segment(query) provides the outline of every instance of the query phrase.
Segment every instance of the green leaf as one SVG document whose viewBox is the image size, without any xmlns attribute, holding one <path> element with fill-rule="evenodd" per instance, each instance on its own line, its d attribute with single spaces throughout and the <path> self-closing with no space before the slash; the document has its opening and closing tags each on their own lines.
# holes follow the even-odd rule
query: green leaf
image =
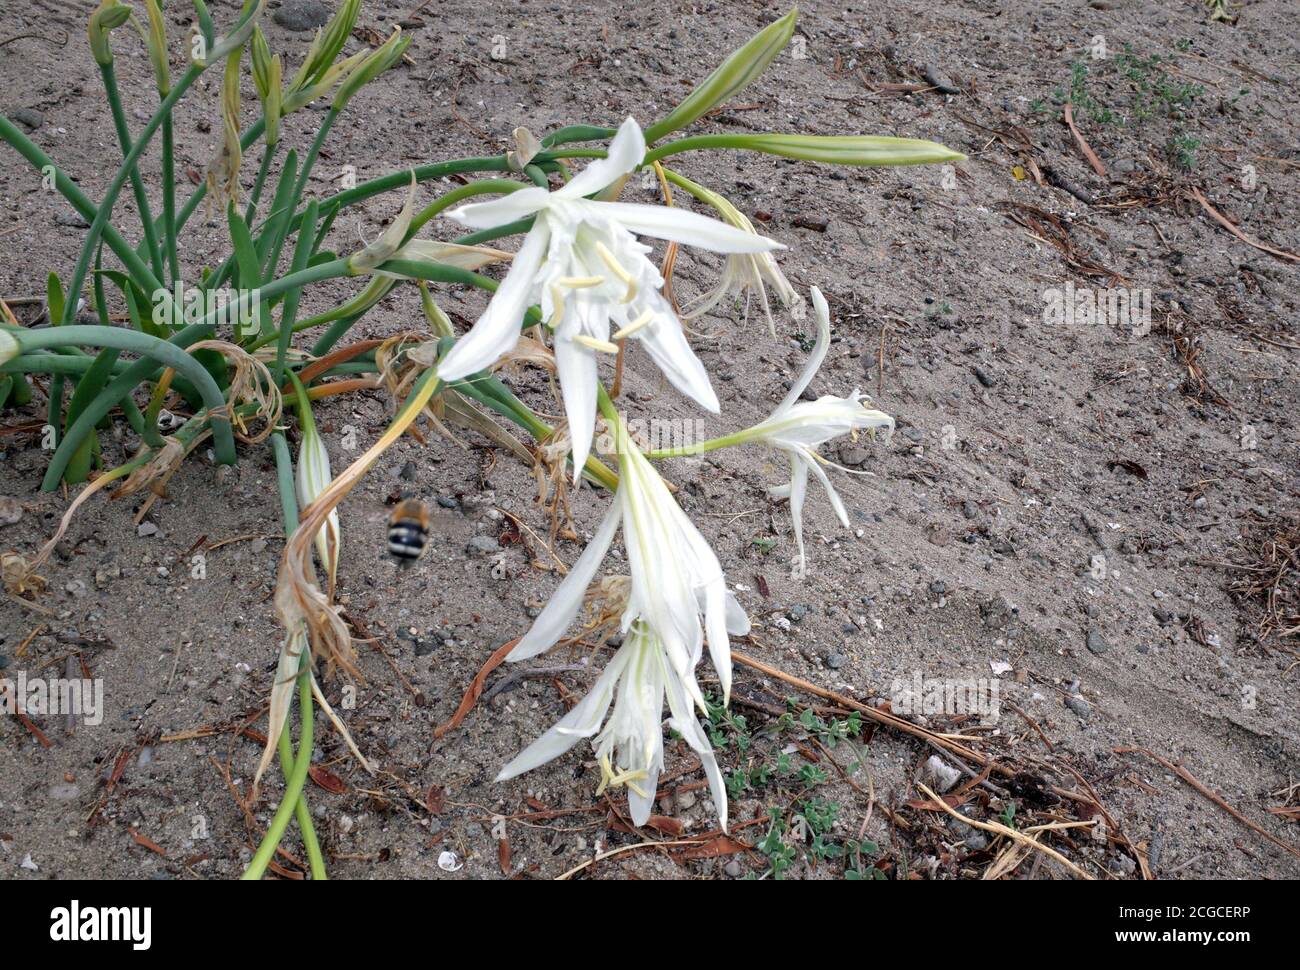
<svg viewBox="0 0 1300 970">
<path fill-rule="evenodd" d="M 65 297 L 63 288 L 58 276 L 55 272 L 50 272 L 47 281 L 47 305 L 51 325 L 57 326 L 62 321 L 65 303 Z"/>
<path fill-rule="evenodd" d="M 668 116 L 657 122 L 645 131 L 646 144 L 652 144 L 666 135 L 685 127 L 736 95 L 762 73 L 786 45 L 793 33 L 798 12 L 795 6 L 783 17 L 757 33 L 744 45 L 735 51 L 711 74 L 692 91 Z"/>
</svg>

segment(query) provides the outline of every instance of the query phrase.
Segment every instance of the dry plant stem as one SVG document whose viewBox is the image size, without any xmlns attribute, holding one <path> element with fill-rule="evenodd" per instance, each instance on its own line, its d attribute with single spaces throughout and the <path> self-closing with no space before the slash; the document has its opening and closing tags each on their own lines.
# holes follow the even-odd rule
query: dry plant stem
<svg viewBox="0 0 1300 970">
<path fill-rule="evenodd" d="M 830 700 L 839 705 L 859 712 L 873 721 L 919 738 L 959 756 L 973 761 L 1005 777 L 1012 777 L 1014 772 L 958 742 L 962 740 L 977 740 L 960 735 L 947 735 L 929 731 L 894 715 L 876 709 L 787 673 L 733 649 L 732 656 L 734 661 L 791 684 L 805 691 Z"/>
<path fill-rule="evenodd" d="M 1012 840 L 1042 853 L 1063 865 L 1083 880 L 1094 881 L 1093 877 L 1056 851 L 1021 833 L 999 823 L 983 822 L 957 812 L 926 786 L 918 781 L 918 788 L 934 803 L 946 813 L 966 824 L 990 832 L 1006 836 Z"/>
<path fill-rule="evenodd" d="M 1137 753 L 1150 758 L 1175 774 L 1204 797 L 1231 815 L 1242 824 L 1293 856 L 1300 859 L 1300 849 L 1268 832 L 1239 812 L 1218 795 L 1209 789 L 1203 784 L 1183 766 L 1169 761 L 1147 749 L 1136 747 L 1122 747 L 1114 749 L 1116 754 Z"/>
<path fill-rule="evenodd" d="M 312 542 L 328 516 L 377 460 L 411 425 L 442 386 L 431 366 L 420 378 L 395 420 L 375 444 L 332 481 L 320 496 L 301 512 L 301 521 L 287 541 L 282 555 L 275 599 L 281 621 L 287 631 L 294 630 L 298 622 L 305 622 L 309 630 L 313 656 L 324 657 L 359 679 L 359 673 L 351 660 L 351 637 L 346 625 L 317 584 L 311 559 Z"/>
</svg>

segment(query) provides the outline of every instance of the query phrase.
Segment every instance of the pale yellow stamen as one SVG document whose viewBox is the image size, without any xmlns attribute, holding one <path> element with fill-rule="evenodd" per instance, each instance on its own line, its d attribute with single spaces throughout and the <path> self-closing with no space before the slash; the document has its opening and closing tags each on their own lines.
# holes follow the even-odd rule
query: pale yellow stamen
<svg viewBox="0 0 1300 970">
<path fill-rule="evenodd" d="M 594 350 L 615 354 L 618 354 L 618 346 L 611 342 L 602 340 L 583 334 L 576 334 L 571 339 L 575 342 Z"/>
<path fill-rule="evenodd" d="M 606 281 L 604 276 L 590 276 L 588 277 L 564 277 L 557 280 L 551 287 L 551 294 L 553 306 L 553 313 L 547 324 L 552 330 L 557 329 L 563 318 L 565 306 L 565 290 L 592 288 L 601 285 Z"/>
<path fill-rule="evenodd" d="M 614 773 L 608 754 L 600 758 L 601 780 L 595 792 L 596 796 L 600 795 L 609 787 L 618 787 L 624 785 L 643 798 L 649 797 L 645 791 L 633 782 L 648 778 L 648 771 L 644 769 L 630 770 Z"/>
<path fill-rule="evenodd" d="M 654 315 L 652 311 L 648 310 L 631 323 L 620 329 L 613 335 L 615 340 L 622 340 L 643 328 L 653 321 Z"/>
<path fill-rule="evenodd" d="M 628 290 L 622 302 L 629 303 L 634 299 L 638 291 L 634 276 L 618 263 L 612 252 L 602 243 L 598 241 L 595 245 L 598 253 L 614 275 L 627 286 Z"/>
<path fill-rule="evenodd" d="M 589 288 L 601 285 L 605 282 L 605 277 L 601 276 L 592 276 L 588 277 L 565 277 L 558 280 L 558 285 L 571 289 Z"/>
</svg>

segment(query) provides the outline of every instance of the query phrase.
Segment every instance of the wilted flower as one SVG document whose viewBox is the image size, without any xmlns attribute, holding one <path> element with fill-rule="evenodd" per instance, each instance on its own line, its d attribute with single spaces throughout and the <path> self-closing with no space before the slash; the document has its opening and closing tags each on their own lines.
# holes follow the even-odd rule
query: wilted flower
<svg viewBox="0 0 1300 970">
<path fill-rule="evenodd" d="M 748 317 L 750 294 L 756 293 L 761 303 L 772 337 L 776 332 L 766 287 L 771 286 L 783 305 L 790 310 L 793 318 L 800 321 L 805 315 L 804 302 L 777 265 L 770 252 L 732 254 L 727 256 L 720 281 L 714 289 L 700 296 L 688 307 L 684 317 L 692 319 L 706 313 L 727 296 L 746 294 L 745 316 Z M 718 210 L 725 222 L 745 232 L 755 233 L 754 227 L 748 218 L 721 195 L 692 182 L 689 191 Z"/>
<path fill-rule="evenodd" d="M 110 65 L 113 61 L 109 35 L 112 30 L 124 24 L 131 15 L 131 8 L 117 0 L 103 0 L 89 18 L 88 27 L 88 39 L 92 54 L 97 63 L 101 65 Z"/>
<path fill-rule="evenodd" d="M 804 370 L 781 403 L 764 422 L 729 437 L 730 444 L 763 443 L 786 452 L 791 462 L 792 476 L 790 484 L 770 489 L 775 497 L 789 497 L 800 569 L 806 561 L 802 531 L 802 509 L 810 469 L 821 482 L 842 525 L 848 529 L 849 521 L 842 503 L 821 466 L 833 464 L 816 452 L 820 446 L 833 438 L 865 429 L 894 428 L 894 419 L 880 411 L 863 407 L 861 393 L 856 389 L 846 397 L 826 395 L 814 401 L 800 401 L 801 397 L 825 358 L 830 344 L 829 308 L 819 289 L 813 287 L 811 292 L 818 328 L 817 340 Z"/>
<path fill-rule="evenodd" d="M 532 186 L 491 202 L 469 204 L 450 212 L 449 217 L 472 229 L 491 229 L 534 214 L 536 218 L 499 289 L 471 331 L 456 344 L 439 367 L 439 378 L 452 381 L 486 368 L 517 343 L 525 308 L 540 301 L 544 321 L 554 331 L 556 360 L 573 446 L 575 477 L 580 473 L 590 449 L 596 413 L 597 351 L 617 351 L 610 341 L 611 322 L 618 328 L 613 338 L 636 337 L 674 386 L 714 413 L 719 406 L 705 370 L 688 345 L 676 315 L 660 291 L 664 281 L 634 233 L 693 245 L 721 253 L 764 252 L 781 247 L 778 243 L 683 209 L 584 198 L 619 182 L 640 165 L 645 155 L 645 140 L 636 121 L 628 117 L 609 146 L 608 157 L 595 161 L 556 192 Z"/>
</svg>

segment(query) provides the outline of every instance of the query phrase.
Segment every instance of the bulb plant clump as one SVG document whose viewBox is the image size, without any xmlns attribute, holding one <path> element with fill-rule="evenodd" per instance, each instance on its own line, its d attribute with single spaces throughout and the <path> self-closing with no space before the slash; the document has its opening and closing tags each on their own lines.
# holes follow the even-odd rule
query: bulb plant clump
<svg viewBox="0 0 1300 970">
<path fill-rule="evenodd" d="M 951 162 L 963 156 L 931 141 L 887 137 L 708 133 L 704 120 L 770 66 L 795 31 L 796 10 L 767 26 L 732 54 L 664 118 L 616 117 L 614 127 L 575 124 L 538 137 L 520 127 L 500 155 L 432 161 L 319 197 L 307 189 L 331 129 L 361 89 L 401 64 L 410 39 L 399 29 L 374 49 L 352 40 L 361 0 L 342 0 L 299 64 L 272 50 L 259 22 L 266 0 L 246 0 L 238 17 L 219 29 L 203 0 L 193 0 L 194 28 L 188 38 L 169 37 L 161 0 L 101 0 L 87 27 L 122 157 L 101 199 L 94 200 L 10 120 L 0 116 L 0 136 L 90 224 L 71 272 L 48 274 L 48 325 L 21 326 L 10 313 L 0 325 L 0 407 L 28 406 L 36 374 L 47 378 L 46 431 L 53 449 L 42 488 L 84 484 L 52 540 L 33 554 L 5 553 L 4 583 L 11 594 L 31 601 L 54 543 L 89 497 L 114 481 L 120 494 L 154 492 L 205 441 L 219 465 L 266 444 L 275 463 L 286 537 L 273 601 L 282 627 L 265 748 L 250 795 L 278 754 L 286 789 L 245 878 L 263 875 L 291 821 L 297 822 L 314 879 L 327 876 L 304 790 L 318 705 L 367 770 L 372 768 L 324 697 L 321 679 L 357 676 L 353 638 L 335 595 L 348 531 L 336 508 L 383 454 L 423 415 L 434 428 L 471 428 L 541 471 L 542 495 L 562 510 L 581 483 L 608 510 L 585 550 L 507 659 L 521 661 L 560 644 L 597 586 L 605 620 L 617 623 L 623 640 L 579 705 L 500 770 L 501 780 L 527 772 L 589 738 L 601 770 L 600 789 L 626 787 L 633 823 L 646 823 L 663 763 L 665 719 L 701 758 L 721 826 L 727 827 L 727 791 L 698 714 L 709 714 L 697 673 L 706 648 L 726 705 L 731 683 L 730 637 L 746 635 L 750 622 L 729 588 L 719 559 L 676 501 L 656 466 L 681 455 L 756 445 L 786 454 L 792 478 L 771 493 L 789 499 L 801 573 L 806 563 L 801 518 L 810 471 L 819 480 L 841 522 L 848 523 L 818 447 L 837 436 L 894 427 L 891 417 L 867 407 L 859 392 L 802 399 L 831 344 L 830 308 L 817 288 L 801 295 L 781 271 L 782 242 L 762 236 L 733 202 L 671 167 L 702 150 L 748 151 L 831 165 L 882 166 Z M 772 336 L 781 309 L 800 320 L 810 298 L 818 335 L 806 370 L 771 416 L 758 425 L 676 449 L 642 450 L 616 403 L 630 341 L 638 344 L 669 383 L 706 412 L 721 411 L 707 370 L 691 347 L 682 320 L 740 302 L 757 299 Z M 174 108 L 206 72 L 219 71 L 220 146 L 202 181 L 182 200 L 176 176 Z M 331 469 L 325 431 L 312 414 L 323 398 L 378 388 L 391 395 L 396 414 L 387 429 L 348 467 Z M 142 42 L 158 107 L 132 131 L 119 95 L 114 48 Z M 350 207 L 385 193 L 397 193 L 392 224 L 369 245 L 340 254 L 332 228 Z M 721 278 L 681 314 L 667 282 L 679 247 L 721 254 Z M 517 365 L 540 366 L 553 374 L 564 422 L 552 427 L 512 391 L 507 381 Z M 424 325 L 377 341 L 348 337 L 381 299 L 401 289 Z M 223 260 L 200 271 L 186 247 L 185 228 L 201 205 L 223 222 L 230 243 Z M 492 294 L 481 317 L 461 336 L 438 305 L 438 287 L 473 286 Z M 120 415 L 142 444 L 126 464 L 107 468 L 98 434 Z M 356 295 L 324 313 L 299 313 L 309 287 L 356 277 Z M 282 139 L 312 102 L 325 104 L 307 151 L 282 150 Z M 620 200 L 624 185 L 639 172 L 662 187 L 662 206 Z M 610 547 L 620 535 L 631 576 L 596 577 Z M 157 138 L 160 190 L 151 197 L 140 164 Z M 453 175 L 462 183 L 420 207 L 421 190 Z M 673 204 L 671 186 L 699 201 L 710 217 Z M 257 95 L 257 121 L 245 126 L 244 79 Z M 116 203 L 129 186 L 135 213 L 122 221 Z M 296 749 L 287 729 L 296 701 L 301 725 Z M 649 239 L 668 243 L 668 258 L 657 266 Z M 300 443 L 295 456 L 285 431 L 295 413 Z M 592 447 L 598 433 L 613 440 L 612 450 Z M 173 423 L 164 405 L 191 417 Z M 249 192 L 242 176 L 258 160 Z"/>
</svg>

